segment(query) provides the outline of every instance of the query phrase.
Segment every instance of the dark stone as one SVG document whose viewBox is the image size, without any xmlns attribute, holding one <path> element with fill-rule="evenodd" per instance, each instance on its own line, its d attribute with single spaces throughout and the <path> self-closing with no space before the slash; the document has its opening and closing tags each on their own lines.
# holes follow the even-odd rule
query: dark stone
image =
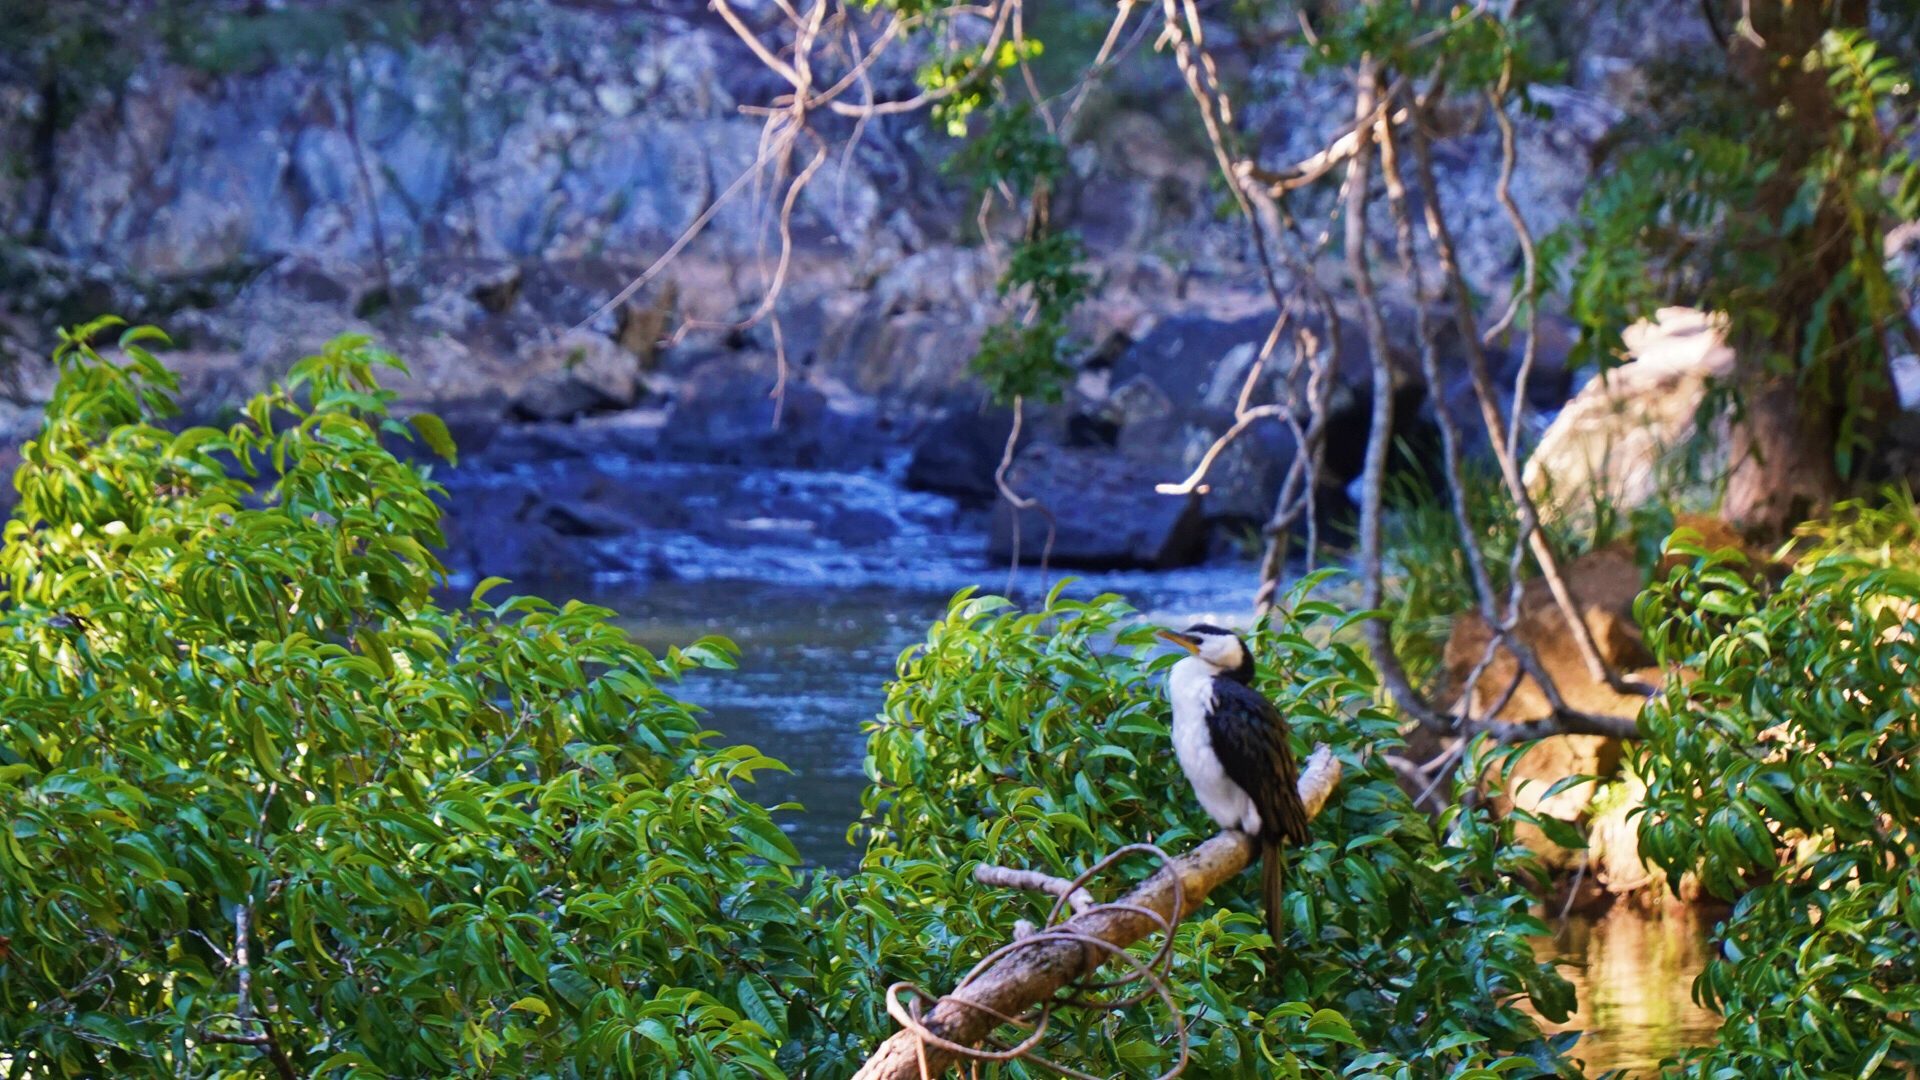
<svg viewBox="0 0 1920 1080">
<path fill-rule="evenodd" d="M 623 515 L 606 506 L 594 502 L 566 501 L 549 503 L 540 512 L 539 521 L 563 537 L 603 537 L 623 535 L 633 530 L 634 523 Z"/>
<path fill-rule="evenodd" d="M 513 268 L 508 272 L 502 273 L 495 277 L 477 282 L 469 289 L 469 296 L 489 313 L 498 314 L 508 311 L 518 298 L 521 285 L 521 276 L 517 268 Z"/>
<path fill-rule="evenodd" d="M 314 303 L 331 304 L 344 304 L 352 294 L 350 286 L 329 274 L 316 263 L 304 259 L 288 260 L 269 274 L 277 291 L 290 298 Z"/>
<path fill-rule="evenodd" d="M 1220 360 L 1239 345 L 1252 344 L 1256 349 L 1272 329 L 1273 318 L 1262 314 L 1230 322 L 1195 316 L 1177 316 L 1164 319 L 1144 338 L 1125 351 L 1113 365 L 1112 386 L 1121 386 L 1137 375 L 1145 375 L 1163 392 L 1177 414 L 1202 404 L 1206 386 Z"/>
<path fill-rule="evenodd" d="M 549 377 L 531 380 L 511 404 L 509 414 L 515 419 L 523 421 L 561 421 L 618 407 L 619 403 L 611 399 L 599 389 L 565 373 L 554 373 Z"/>
<path fill-rule="evenodd" d="M 915 442 L 904 482 L 909 489 L 945 494 L 970 504 L 983 505 L 997 497 L 994 479 L 1012 428 L 1012 410 L 998 407 L 983 410 L 977 405 L 957 405 L 925 428 Z M 1023 429 L 1022 447 L 1032 440 Z"/>
<path fill-rule="evenodd" d="M 1112 448 L 1117 444 L 1121 425 L 1108 418 L 1077 413 L 1068 418 L 1066 424 L 1066 445 L 1077 447 Z"/>
<path fill-rule="evenodd" d="M 692 379 L 660 434 L 660 454 L 668 460 L 772 468 L 857 469 L 878 466 L 885 447 L 873 438 L 871 423 L 832 412 L 822 393 L 798 379 L 789 379 L 775 424 L 777 402 L 769 396 L 772 381 L 755 375 L 722 371 L 716 376 Z"/>
<path fill-rule="evenodd" d="M 1045 508 L 1018 512 L 1003 499 L 993 507 L 988 557 L 1003 562 L 1011 558 L 1017 526 L 1022 563 L 1040 563 L 1048 545 L 1049 514 L 1055 531 L 1048 559 L 1051 565 L 1092 569 L 1168 569 L 1195 564 L 1205 557 L 1208 529 L 1200 495 L 1171 496 L 1155 493 L 1153 467 L 1110 454 L 1038 443 L 1024 451 L 1009 474 L 1009 484 L 1024 497 L 1037 498 Z"/>
<path fill-rule="evenodd" d="M 528 485 L 510 485 L 449 488 L 448 508 L 442 519 L 449 567 L 468 569 L 477 577 L 499 576 L 514 580 L 534 580 L 559 576 L 579 565 L 578 554 L 566 538 L 530 515 L 541 503 L 541 495 Z"/>
</svg>

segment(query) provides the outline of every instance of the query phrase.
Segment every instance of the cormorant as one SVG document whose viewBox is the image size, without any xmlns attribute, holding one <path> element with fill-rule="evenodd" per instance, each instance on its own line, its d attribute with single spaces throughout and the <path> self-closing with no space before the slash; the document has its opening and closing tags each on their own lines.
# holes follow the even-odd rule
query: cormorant
<svg viewBox="0 0 1920 1080">
<path fill-rule="evenodd" d="M 1180 632 L 1160 630 L 1160 636 L 1190 652 L 1173 666 L 1169 678 L 1175 748 L 1180 765 L 1205 810 L 1224 828 L 1237 829 L 1255 839 L 1261 851 L 1268 930 L 1277 947 L 1284 932 L 1284 845 L 1303 846 L 1309 842 L 1308 817 L 1299 797 L 1297 767 L 1289 742 L 1289 727 L 1274 705 L 1251 686 L 1256 667 L 1244 642 L 1232 632 L 1203 622 Z"/>
</svg>

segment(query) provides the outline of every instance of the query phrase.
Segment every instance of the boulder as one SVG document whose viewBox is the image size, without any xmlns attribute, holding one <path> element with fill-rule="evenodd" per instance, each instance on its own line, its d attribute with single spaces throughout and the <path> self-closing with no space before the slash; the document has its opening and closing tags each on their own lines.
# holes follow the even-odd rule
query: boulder
<svg viewBox="0 0 1920 1080">
<path fill-rule="evenodd" d="M 636 358 L 603 335 L 589 332 L 570 332 L 553 341 L 529 349 L 528 365 L 537 373 L 527 379 L 511 404 L 513 415 L 523 420 L 567 420 L 587 413 L 631 407 L 644 390 Z"/>
<path fill-rule="evenodd" d="M 683 382 L 673 410 L 660 433 L 659 452 L 669 460 L 761 467 L 854 470 L 879 466 L 885 443 L 874 438 L 873 419 L 834 411 L 823 392 L 792 371 L 779 402 L 773 396 L 774 376 L 758 372 L 756 364 L 725 361 L 704 364 Z"/>
<path fill-rule="evenodd" d="M 1227 445 L 1212 462 L 1205 479 L 1207 516 L 1212 520 L 1263 524 L 1271 515 L 1296 451 L 1291 432 L 1276 418 L 1258 421 Z M 1156 483 L 1182 483 L 1196 468 L 1216 441 L 1235 425 L 1232 413 L 1224 410 L 1200 408 L 1181 416 L 1162 415 L 1122 426 L 1116 446 L 1124 456 L 1152 470 Z"/>
<path fill-rule="evenodd" d="M 1039 563 L 1045 553 L 1050 565 L 1098 570 L 1127 569 L 1168 569 L 1195 564 L 1205 556 L 1207 529 L 1201 495 L 1172 496 L 1155 493 L 1156 471 L 1138 462 L 1099 451 L 1037 443 L 1022 452 L 1007 476 L 1011 487 L 1023 497 L 1037 499 L 1045 509 L 1017 510 L 1003 498 L 994 505 L 989 544 L 989 559 L 1003 562 L 1012 558 L 1017 528 L 1021 562 Z M 1051 553 L 1047 552 L 1050 514 L 1054 532 Z"/>
<path fill-rule="evenodd" d="M 968 504 L 985 505 L 998 495 L 993 479 L 1012 428 L 1012 410 L 977 402 L 955 404 L 922 430 L 915 440 L 904 481 L 908 489 L 945 494 Z M 1023 425 L 1022 447 L 1032 441 L 1031 429 Z"/>
<path fill-rule="evenodd" d="M 1545 432 L 1525 468 L 1525 483 L 1545 514 L 1576 522 L 1590 519 L 1600 501 L 1624 511 L 1644 505 L 1662 493 L 1686 490 L 1685 456 L 1696 440 L 1696 414 L 1712 383 L 1732 373 L 1735 353 L 1724 342 L 1726 319 L 1687 308 L 1667 308 L 1628 329 L 1622 336 L 1633 359 L 1594 378 L 1572 398 Z M 1699 466 L 1702 475 L 1714 476 L 1725 463 L 1724 438 L 1709 432 L 1712 453 Z"/>
</svg>

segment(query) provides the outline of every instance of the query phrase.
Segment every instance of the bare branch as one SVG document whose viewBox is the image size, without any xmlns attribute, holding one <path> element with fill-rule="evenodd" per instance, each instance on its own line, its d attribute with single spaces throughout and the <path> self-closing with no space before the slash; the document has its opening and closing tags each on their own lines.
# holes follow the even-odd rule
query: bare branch
<svg viewBox="0 0 1920 1080">
<path fill-rule="evenodd" d="M 1619 692 L 1649 694 L 1652 688 L 1624 682 L 1607 666 L 1559 571 L 1557 559 L 1539 528 L 1538 514 L 1519 472 L 1517 456 L 1497 434 L 1505 431 L 1479 335 L 1475 328 L 1471 293 L 1460 270 L 1452 238 L 1435 198 L 1425 199 L 1426 221 L 1444 276 L 1451 289 L 1460 336 L 1466 352 L 1469 372 L 1502 476 L 1521 516 L 1523 532 L 1547 583 L 1568 624 L 1569 631 L 1595 681 L 1605 683 Z M 1417 160 L 1424 191 L 1436 191 L 1430 148 L 1423 116 L 1417 115 L 1412 126 Z M 1553 702 L 1557 712 L 1563 709 L 1562 703 Z"/>
<path fill-rule="evenodd" d="M 1096 906 L 1061 925 L 1010 943 L 976 968 L 922 1017 L 904 1013 L 895 996 L 907 986 L 889 987 L 889 1011 L 919 1028 L 899 1031 L 882 1043 L 858 1072 L 855 1080 L 931 1080 L 964 1058 L 1003 1060 L 1031 1052 L 1045 1026 L 1010 1051 L 977 1050 L 1003 1023 L 1012 1022 L 1118 957 L 1138 970 L 1144 965 L 1125 950 L 1156 931 L 1164 932 L 1198 908 L 1212 890 L 1236 876 L 1254 861 L 1257 851 L 1253 838 L 1229 829 L 1172 861 L 1117 903 Z M 1318 815 L 1339 781 L 1342 765 L 1324 744 L 1305 762 L 1298 788 L 1309 818 Z"/>
<path fill-rule="evenodd" d="M 1378 611 L 1382 606 L 1384 565 L 1382 546 L 1385 480 L 1393 419 L 1393 387 L 1384 315 L 1373 283 L 1366 222 L 1373 154 L 1373 127 L 1357 126 L 1362 141 L 1349 161 L 1345 213 L 1345 247 L 1349 275 L 1360 299 L 1372 370 L 1372 408 L 1362 483 L 1360 574 L 1362 610 Z M 1444 730 L 1450 726 L 1413 686 L 1393 647 L 1386 618 L 1377 616 L 1363 621 L 1362 630 L 1384 685 L 1401 709 L 1426 727 Z M 1364 121 L 1376 114 L 1378 70 L 1374 60 L 1366 59 L 1356 77 L 1356 121 Z"/>
<path fill-rule="evenodd" d="M 1091 893 L 1071 881 L 1034 871 L 984 864 L 975 865 L 973 877 L 983 885 L 1042 892 L 1064 900 L 1076 915 L 1085 913 L 1095 902 Z"/>
</svg>

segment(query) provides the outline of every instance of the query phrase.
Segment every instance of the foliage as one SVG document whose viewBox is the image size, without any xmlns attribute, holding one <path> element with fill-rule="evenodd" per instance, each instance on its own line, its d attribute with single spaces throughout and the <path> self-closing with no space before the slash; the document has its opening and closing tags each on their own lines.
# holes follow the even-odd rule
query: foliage
<svg viewBox="0 0 1920 1080">
<path fill-rule="evenodd" d="M 663 1076 L 683 1070 L 771 1076 L 785 1021 L 774 1004 L 810 944 L 791 889 L 796 856 L 776 826 L 733 785 L 774 763 L 745 748 L 709 752 L 700 723 L 657 685 L 692 666 L 730 664 L 731 646 L 712 638 L 657 659 L 629 643 L 595 608 L 514 598 L 452 611 L 435 604 L 436 489 L 423 469 L 396 460 L 380 443 L 409 431 L 388 416 L 372 368 L 392 360 L 349 338 L 301 364 L 229 429 L 162 430 L 174 379 L 128 334 L 122 364 L 102 359 L 88 343 L 102 323 L 67 337 L 45 433 L 23 450 L 19 507 L 0 556 L 7 589 L 0 634 L 0 1041 L 15 1077 L 259 1076 L 274 1052 L 302 1076 Z M 443 425 L 421 417 L 415 428 L 436 449 L 450 450 Z M 249 1010 L 271 1048 L 214 1041 L 247 1034 Z"/>
<path fill-rule="evenodd" d="M 1437 666 L 1455 614 L 1477 608 L 1479 602 L 1457 520 L 1443 488 L 1436 491 L 1435 482 L 1417 471 L 1404 471 L 1388 478 L 1384 495 L 1388 514 L 1384 537 L 1392 565 L 1385 580 L 1387 608 L 1393 613 L 1392 641 L 1411 677 L 1419 681 Z M 1508 584 L 1508 567 L 1519 534 L 1513 502 L 1494 464 L 1479 456 L 1463 461 L 1463 489 L 1469 517 L 1496 594 L 1504 598 Z M 1402 454 L 1412 460 L 1415 452 L 1402 445 Z"/>
<path fill-rule="evenodd" d="M 1690 56 L 1652 98 L 1662 107 L 1637 121 L 1602 179 L 1588 191 L 1577 220 L 1543 247 L 1564 278 L 1571 312 L 1583 325 L 1580 359 L 1604 365 L 1621 353 L 1620 331 L 1659 306 L 1678 302 L 1730 315 L 1735 345 L 1771 373 L 1795 377 L 1804 409 L 1836 416 L 1835 464 L 1843 478 L 1855 471 L 1870 440 L 1877 396 L 1885 393 L 1887 360 L 1905 349 L 1888 340 L 1905 323 L 1905 306 L 1885 270 L 1882 238 L 1887 224 L 1920 216 L 1920 171 L 1892 125 L 1911 110 L 1893 108 L 1912 93 L 1913 68 L 1887 55 L 1861 30 L 1829 30 L 1802 55 L 1781 56 L 1764 86 L 1745 84 L 1726 64 L 1702 65 Z M 1825 115 L 1804 115 L 1812 91 L 1791 89 L 1796 70 L 1820 81 Z"/>
<path fill-rule="evenodd" d="M 1920 1063 L 1920 829 L 1920 640 L 1920 518 L 1908 496 L 1882 507 L 1844 506 L 1838 523 L 1806 531 L 1818 547 L 1771 593 L 1750 581 L 1734 552 L 1707 552 L 1679 533 L 1671 548 L 1697 560 L 1642 596 L 1639 612 L 1661 661 L 1698 671 L 1694 680 L 1672 686 L 1641 715 L 1648 736 L 1637 769 L 1650 780 L 1640 850 L 1674 878 L 1693 872 L 1709 890 L 1736 903 L 1694 993 L 1726 1018 L 1718 1047 L 1688 1055 L 1685 1076 L 1876 1076 Z"/>
<path fill-rule="evenodd" d="M 1439 834 L 1411 807 L 1379 753 L 1398 742 L 1395 721 L 1374 705 L 1369 670 L 1352 648 L 1333 642 L 1338 610 L 1303 599 L 1316 578 L 1253 635 L 1263 689 L 1294 722 L 1296 753 L 1328 741 L 1344 761 L 1347 776 L 1314 827 L 1316 843 L 1293 857 L 1285 949 L 1269 950 L 1254 881 L 1235 882 L 1177 934 L 1174 979 L 1190 989 L 1182 1006 L 1193 1040 L 1196 1076 L 1373 1075 L 1440 1077 L 1499 1055 L 1532 1054 L 1502 1063 L 1514 1076 L 1565 1068 L 1512 998 L 1527 995 L 1549 1016 L 1572 1007 L 1570 986 L 1533 958 L 1525 936 L 1543 929 L 1529 914 L 1524 862 L 1507 829 L 1470 810 L 1452 812 Z M 862 920 L 882 921 L 894 946 L 886 976 L 941 987 L 1008 936 L 1015 918 L 1043 916 L 1045 900 L 974 884 L 972 866 L 987 861 L 1073 877 L 1102 853 L 1145 840 L 1174 852 L 1216 831 L 1192 800 L 1166 797 L 1186 788 L 1169 753 L 1167 705 L 1152 685 L 1169 660 L 1117 598 L 1069 601 L 1056 589 L 1043 610 L 1020 614 L 998 598 L 961 595 L 924 644 L 908 652 L 869 745 L 869 846 L 860 879 L 889 884 Z M 1138 1012 L 1073 1017 L 1051 1054 L 1081 1070 L 1148 1074 L 1172 1064 L 1165 1019 Z M 1100 886 L 1109 897 L 1154 868 L 1141 858 Z M 1319 1010 L 1337 1010 L 1347 1023 L 1332 1025 Z"/>
<path fill-rule="evenodd" d="M 1069 335 L 1066 320 L 1085 294 L 1088 278 L 1075 268 L 1082 255 L 1078 239 L 1071 234 L 1044 233 L 1015 247 L 999 285 L 1002 297 L 1017 291 L 1028 301 L 1030 319 L 1011 319 L 989 328 L 971 364 L 971 370 L 983 380 L 994 400 L 1006 402 L 1022 396 L 1044 401 L 1058 401 L 1074 369 L 1063 356 Z"/>
<path fill-rule="evenodd" d="M 921 67 L 918 82 L 929 91 L 949 91 L 930 108 L 930 120 L 953 138 L 966 138 L 969 119 L 975 112 L 991 105 L 999 98 L 999 92 L 992 75 L 1041 54 L 1043 47 L 1039 40 L 1002 41 L 989 57 L 985 45 L 941 52 Z"/>
</svg>

